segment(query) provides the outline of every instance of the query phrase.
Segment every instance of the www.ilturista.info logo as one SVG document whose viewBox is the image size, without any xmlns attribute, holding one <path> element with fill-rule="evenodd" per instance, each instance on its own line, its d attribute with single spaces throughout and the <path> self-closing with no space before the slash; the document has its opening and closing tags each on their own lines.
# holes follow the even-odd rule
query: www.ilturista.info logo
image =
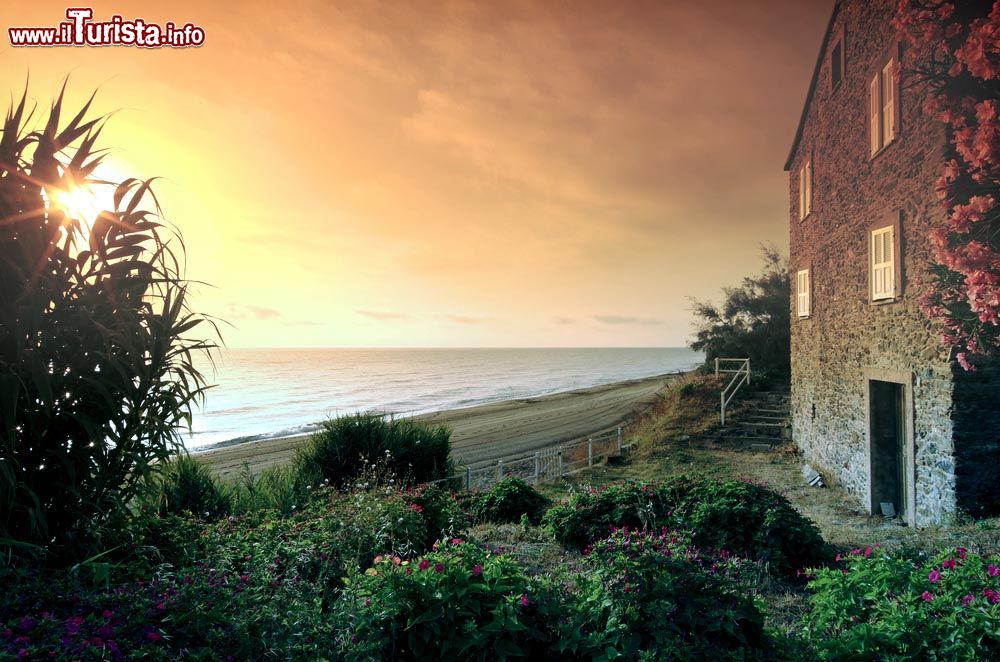
<svg viewBox="0 0 1000 662">
<path fill-rule="evenodd" d="M 163 47 L 182 48 L 201 46 L 205 41 L 205 29 L 191 23 L 179 27 L 173 21 L 161 26 L 155 23 L 147 23 L 142 17 L 125 21 L 121 15 L 113 15 L 107 22 L 94 22 L 92 7 L 71 7 L 66 10 L 67 21 L 62 22 L 56 27 L 9 27 L 8 32 L 11 45 L 17 47 L 62 46 L 133 46 L 145 48 L 159 48 Z"/>
</svg>

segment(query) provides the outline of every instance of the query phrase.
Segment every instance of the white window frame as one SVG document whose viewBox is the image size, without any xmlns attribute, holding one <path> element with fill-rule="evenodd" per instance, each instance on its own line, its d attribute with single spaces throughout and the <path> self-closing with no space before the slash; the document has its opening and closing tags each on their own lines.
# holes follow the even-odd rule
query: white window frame
<svg viewBox="0 0 1000 662">
<path fill-rule="evenodd" d="M 811 296 L 810 269 L 803 269 L 796 272 L 796 313 L 799 318 L 806 318 L 810 316 L 811 312 Z"/>
<path fill-rule="evenodd" d="M 799 219 L 803 220 L 812 212 L 813 194 L 813 173 L 812 156 L 808 157 L 800 169 L 799 178 Z"/>
<path fill-rule="evenodd" d="M 896 67 L 896 57 L 890 57 L 887 62 L 876 71 L 869 83 L 869 112 L 870 156 L 874 157 L 899 136 L 898 118 L 899 84 L 893 73 Z"/>
<path fill-rule="evenodd" d="M 892 300 L 896 298 L 896 260 L 900 257 L 896 255 L 895 240 L 895 229 L 893 225 L 871 230 L 869 234 L 870 253 L 869 264 L 870 296 L 872 301 Z"/>
</svg>

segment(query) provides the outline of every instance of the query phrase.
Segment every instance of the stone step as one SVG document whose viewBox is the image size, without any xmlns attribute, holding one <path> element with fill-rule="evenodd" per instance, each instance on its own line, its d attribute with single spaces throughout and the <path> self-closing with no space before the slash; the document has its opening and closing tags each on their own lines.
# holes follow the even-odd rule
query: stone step
<svg viewBox="0 0 1000 662">
<path fill-rule="evenodd" d="M 764 414 L 753 412 L 754 413 L 749 413 L 745 416 L 740 417 L 741 421 L 750 422 L 775 423 L 783 423 L 787 421 L 787 416 L 782 415 Z"/>
</svg>

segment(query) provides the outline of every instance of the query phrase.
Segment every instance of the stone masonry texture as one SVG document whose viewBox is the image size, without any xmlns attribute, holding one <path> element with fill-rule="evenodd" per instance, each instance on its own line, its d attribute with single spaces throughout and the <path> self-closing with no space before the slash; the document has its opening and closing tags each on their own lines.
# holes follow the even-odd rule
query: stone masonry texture
<svg viewBox="0 0 1000 662">
<path fill-rule="evenodd" d="M 900 94 L 900 126 L 897 138 L 872 158 L 869 145 L 869 80 L 898 49 L 897 35 L 891 23 L 895 3 L 888 0 L 844 0 L 838 4 L 818 68 L 812 96 L 806 107 L 801 135 L 788 164 L 790 184 L 790 265 L 793 277 L 791 337 L 791 402 L 793 437 L 807 460 L 867 506 L 869 491 L 868 377 L 885 372 L 905 376 L 912 396 L 906 416 L 911 418 L 915 508 L 909 519 L 918 526 L 946 521 L 960 508 L 977 514 L 996 511 L 1000 407 L 997 389 L 1000 377 L 995 366 L 970 375 L 956 367 L 933 325 L 919 310 L 920 295 L 928 288 L 929 230 L 944 223 L 944 212 L 932 189 L 949 146 L 944 126 L 923 113 L 921 92 L 903 83 Z M 869 230 L 886 225 L 891 217 L 901 218 L 902 294 L 889 303 L 869 301 Z M 809 156 L 813 163 L 813 212 L 799 221 L 799 170 Z M 798 319 L 795 309 L 794 273 L 810 268 L 811 315 Z M 846 69 L 841 85 L 831 91 L 830 50 L 843 33 Z"/>
</svg>

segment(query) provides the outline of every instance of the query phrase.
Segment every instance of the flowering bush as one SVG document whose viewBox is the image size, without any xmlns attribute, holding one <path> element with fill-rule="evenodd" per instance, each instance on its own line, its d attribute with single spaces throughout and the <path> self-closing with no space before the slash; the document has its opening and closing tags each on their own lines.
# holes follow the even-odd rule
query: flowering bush
<svg viewBox="0 0 1000 662">
<path fill-rule="evenodd" d="M 889 554 L 879 548 L 867 547 L 840 558 L 841 567 L 819 570 L 809 586 L 815 593 L 812 599 L 812 610 L 805 623 L 806 633 L 817 638 L 822 656 L 828 660 L 854 656 L 873 658 L 996 659 L 1000 654 L 1000 558 L 979 556 L 961 548 L 944 551 L 930 561 L 920 562 Z"/>
<path fill-rule="evenodd" d="M 924 111 L 946 123 L 951 142 L 951 153 L 947 155 L 935 189 L 948 216 L 946 225 L 931 231 L 933 287 L 922 302 L 925 312 L 943 326 L 943 342 L 958 349 L 956 359 L 966 369 L 973 369 L 977 359 L 996 353 L 1000 343 L 1000 159 L 1000 118 L 997 113 L 1000 96 L 1000 2 L 955 2 L 943 0 L 900 0 L 894 23 L 909 44 L 904 63 L 904 75 L 927 89 Z"/>
<path fill-rule="evenodd" d="M 693 540 L 699 547 L 728 551 L 734 554 L 768 563 L 773 572 L 791 577 L 803 568 L 822 562 L 826 556 L 824 543 L 815 525 L 796 511 L 785 497 L 764 486 L 741 480 L 697 480 L 681 477 L 659 484 L 625 483 L 613 485 L 598 491 L 590 490 L 574 494 L 568 502 L 551 508 L 543 520 L 560 542 L 580 547 L 605 536 L 612 527 L 684 529 L 690 531 Z"/>
<path fill-rule="evenodd" d="M 526 576 L 512 557 L 494 554 L 456 538 L 440 543 L 436 551 L 411 561 L 389 556 L 378 557 L 371 568 L 349 579 L 338 605 L 338 644 L 347 659 L 496 659 L 545 653 L 554 638 L 536 603 L 535 583 Z"/>
<path fill-rule="evenodd" d="M 739 573 L 742 562 L 729 558 L 710 558 L 693 548 L 686 536 L 663 529 L 659 531 L 619 529 L 587 550 L 589 572 L 580 578 L 580 631 L 589 634 L 585 643 L 591 650 L 603 651 L 606 660 L 620 656 L 633 660 L 642 651 L 655 654 L 655 659 L 705 659 L 729 652 L 738 653 L 741 659 L 765 652 L 770 647 L 764 634 L 763 616 L 753 598 L 738 590 L 726 576 Z"/>
<path fill-rule="evenodd" d="M 451 538 L 461 536 L 467 524 L 467 517 L 458 503 L 454 494 L 446 491 L 434 485 L 427 485 L 407 490 L 405 496 L 410 502 L 409 506 L 411 510 L 420 514 L 425 524 L 426 536 L 425 544 L 429 548 L 434 541 L 441 538 Z"/>
<path fill-rule="evenodd" d="M 497 483 L 478 497 L 473 510 L 474 519 L 479 522 L 516 523 L 524 516 L 537 525 L 550 503 L 549 499 L 540 493 L 520 478 L 510 477 Z"/>
</svg>

